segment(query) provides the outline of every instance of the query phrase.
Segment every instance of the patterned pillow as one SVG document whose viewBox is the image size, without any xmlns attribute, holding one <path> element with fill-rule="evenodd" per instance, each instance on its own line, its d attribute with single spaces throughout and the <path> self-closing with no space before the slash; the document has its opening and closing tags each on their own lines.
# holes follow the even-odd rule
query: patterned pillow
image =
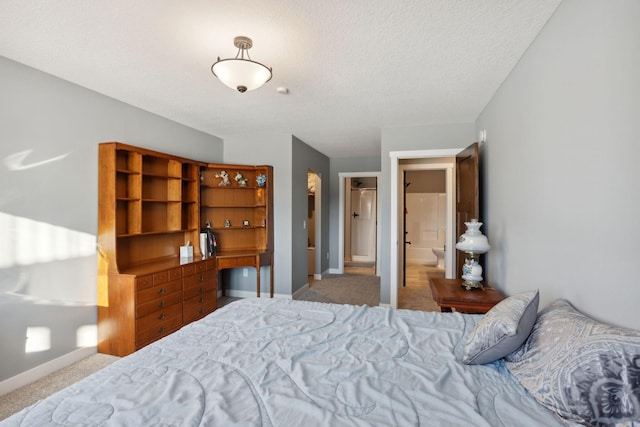
<svg viewBox="0 0 640 427">
<path fill-rule="evenodd" d="M 557 300 L 541 312 L 528 339 L 519 350 L 505 358 L 507 367 L 526 389 L 542 404 L 567 421 L 597 426 L 629 425 L 640 420 L 640 331 L 610 326 L 596 321 L 578 312 L 566 300 Z"/>
<path fill-rule="evenodd" d="M 484 364 L 496 361 L 519 348 L 529 335 L 537 317 L 537 312 L 539 301 L 539 294 L 537 290 L 521 293 L 507 298 L 496 305 L 483 316 L 468 336 L 465 347 L 462 361 L 467 364 Z"/>
</svg>

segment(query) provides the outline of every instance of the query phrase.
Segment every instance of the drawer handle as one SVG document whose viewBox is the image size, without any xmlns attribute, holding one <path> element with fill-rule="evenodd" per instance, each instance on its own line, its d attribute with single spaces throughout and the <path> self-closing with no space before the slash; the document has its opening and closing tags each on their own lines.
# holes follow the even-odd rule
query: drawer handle
<svg viewBox="0 0 640 427">
<path fill-rule="evenodd" d="M 165 313 L 161 313 L 158 317 L 159 320 L 163 320 L 166 316 Z"/>
<path fill-rule="evenodd" d="M 204 276 L 202 275 L 199 276 L 199 280 L 200 282 L 204 281 Z"/>
<path fill-rule="evenodd" d="M 158 307 L 164 307 L 165 305 L 165 301 L 163 300 L 158 303 Z"/>
<path fill-rule="evenodd" d="M 202 308 L 200 308 L 199 313 L 199 314 L 203 314 L 204 313 L 204 309 Z"/>
<path fill-rule="evenodd" d="M 204 297 L 200 297 L 199 300 L 200 304 L 201 303 L 204 301 Z"/>
<path fill-rule="evenodd" d="M 164 288 L 161 288 L 156 292 L 160 295 L 164 294 L 166 292 Z"/>
<path fill-rule="evenodd" d="M 158 330 L 159 333 L 163 333 L 165 330 L 164 326 L 161 326 Z"/>
<path fill-rule="evenodd" d="M 199 290 L 199 292 L 203 292 L 204 291 L 204 287 L 200 287 Z"/>
</svg>

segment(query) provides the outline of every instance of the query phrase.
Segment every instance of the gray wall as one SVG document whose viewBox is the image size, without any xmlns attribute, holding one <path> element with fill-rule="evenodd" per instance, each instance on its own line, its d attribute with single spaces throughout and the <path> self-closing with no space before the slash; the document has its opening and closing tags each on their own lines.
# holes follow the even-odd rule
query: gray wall
<svg viewBox="0 0 640 427">
<path fill-rule="evenodd" d="M 307 230 L 303 228 L 303 221 L 307 219 L 307 174 L 309 169 L 314 170 L 324 180 L 329 173 L 329 159 L 294 136 L 281 134 L 270 135 L 262 134 L 246 134 L 225 139 L 225 163 L 256 164 L 265 164 L 274 166 L 274 286 L 275 294 L 290 295 L 307 283 Z M 223 278 L 231 291 L 241 291 L 240 295 L 255 292 L 255 273 L 250 268 L 248 277 L 241 277 L 241 269 L 225 271 Z M 329 233 L 328 206 L 328 188 L 323 185 L 322 189 L 321 246 L 318 250 L 326 252 Z M 268 269 L 263 268 L 261 274 L 262 291 L 267 292 L 269 282 Z M 323 269 L 329 261 L 323 260 Z"/>
<path fill-rule="evenodd" d="M 390 303 L 390 265 L 388 261 L 392 250 L 398 251 L 398 242 L 390 242 L 389 238 L 391 231 L 390 217 L 392 209 L 398 209 L 397 201 L 391 201 L 390 176 L 390 152 L 395 151 L 429 150 L 463 148 L 474 142 L 475 129 L 472 123 L 456 124 L 423 126 L 392 128 L 383 129 L 381 145 L 381 161 L 382 171 L 378 189 L 378 199 L 381 204 L 381 232 L 382 236 L 380 257 L 382 261 L 380 266 L 381 284 L 381 302 L 385 304 Z"/>
<path fill-rule="evenodd" d="M 274 169 L 273 197 L 274 205 L 274 290 L 277 294 L 291 295 L 292 251 L 291 247 L 292 195 L 292 136 L 288 134 L 249 134 L 225 138 L 224 147 L 224 154 L 225 163 L 235 164 L 264 165 L 271 165 Z M 232 270 L 225 270 L 222 277 L 225 282 L 225 286 L 235 291 L 245 292 L 238 295 L 255 295 L 255 270 L 249 268 L 248 277 L 242 277 L 240 268 Z M 269 268 L 261 268 L 261 292 L 267 292 L 269 288 Z M 304 181 L 306 186 L 306 175 Z"/>
<path fill-rule="evenodd" d="M 483 147 L 486 214 L 483 219 L 492 249 L 487 255 L 487 278 L 496 286 L 511 294 L 533 288 L 540 289 L 542 306 L 559 297 L 566 298 L 581 310 L 609 322 L 640 329 L 640 290 L 636 278 L 640 229 L 634 225 L 640 216 L 640 200 L 636 187 L 640 179 L 638 134 L 640 130 L 640 2 L 633 0 L 604 1 L 598 0 L 564 0 L 558 9 L 477 120 L 477 129 L 487 129 L 487 144 Z"/>
<path fill-rule="evenodd" d="M 339 246 L 342 242 L 339 241 L 339 218 L 341 214 L 339 204 L 340 204 L 339 195 L 339 174 L 353 172 L 380 172 L 380 157 L 353 157 L 349 158 L 330 158 L 330 175 L 329 184 L 330 188 L 329 203 L 330 227 L 331 227 L 329 239 L 329 259 L 331 268 L 337 269 L 339 265 Z M 377 202 L 380 203 L 379 197 Z"/>
<path fill-rule="evenodd" d="M 0 116 L 2 120 L 0 131 L 0 314 L 0 381 L 77 350 L 76 334 L 77 328 L 96 325 L 96 266 L 98 142 L 118 141 L 205 161 L 221 161 L 223 156 L 222 142 L 219 138 L 205 134 L 9 60 L 0 57 Z M 29 327 L 48 327 L 51 340 L 49 349 L 25 353 L 25 334 Z M 50 159 L 58 159 L 33 168 L 28 166 Z"/>
<path fill-rule="evenodd" d="M 329 263 L 327 256 L 329 244 L 329 187 L 328 183 L 330 165 L 329 158 L 303 142 L 294 136 L 292 150 L 293 157 L 292 168 L 292 220 L 291 224 L 292 242 L 292 254 L 293 262 L 291 274 L 292 294 L 308 283 L 308 231 L 303 226 L 303 222 L 308 220 L 308 182 L 307 175 L 310 168 L 321 178 L 321 194 L 316 193 L 316 197 L 321 197 L 321 210 L 320 214 L 321 230 L 321 235 L 316 237 L 316 253 L 320 252 L 321 264 L 321 271 L 327 270 Z M 317 221 L 318 212 L 314 214 Z"/>
</svg>

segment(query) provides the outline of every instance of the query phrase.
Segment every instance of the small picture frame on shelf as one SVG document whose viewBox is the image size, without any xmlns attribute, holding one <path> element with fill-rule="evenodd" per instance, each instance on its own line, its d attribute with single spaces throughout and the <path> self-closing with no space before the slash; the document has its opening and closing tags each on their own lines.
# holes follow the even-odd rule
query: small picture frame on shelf
<svg viewBox="0 0 640 427">
<path fill-rule="evenodd" d="M 244 220 L 243 222 L 243 226 L 246 227 L 250 226 L 250 224 L 249 220 Z"/>
</svg>

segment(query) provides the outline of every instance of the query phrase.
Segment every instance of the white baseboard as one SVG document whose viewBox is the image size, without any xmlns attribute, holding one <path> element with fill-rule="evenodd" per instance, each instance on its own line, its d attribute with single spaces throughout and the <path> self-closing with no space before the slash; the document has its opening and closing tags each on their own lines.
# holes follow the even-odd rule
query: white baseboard
<svg viewBox="0 0 640 427">
<path fill-rule="evenodd" d="M 97 348 L 95 347 L 86 347 L 75 350 L 62 356 L 42 364 L 15 376 L 0 382 L 0 396 L 8 393 L 42 378 L 54 372 L 70 365 L 92 355 L 97 353 Z"/>
<path fill-rule="evenodd" d="M 330 268 L 329 271 L 330 274 L 343 274 L 343 272 L 338 268 Z"/>
</svg>

